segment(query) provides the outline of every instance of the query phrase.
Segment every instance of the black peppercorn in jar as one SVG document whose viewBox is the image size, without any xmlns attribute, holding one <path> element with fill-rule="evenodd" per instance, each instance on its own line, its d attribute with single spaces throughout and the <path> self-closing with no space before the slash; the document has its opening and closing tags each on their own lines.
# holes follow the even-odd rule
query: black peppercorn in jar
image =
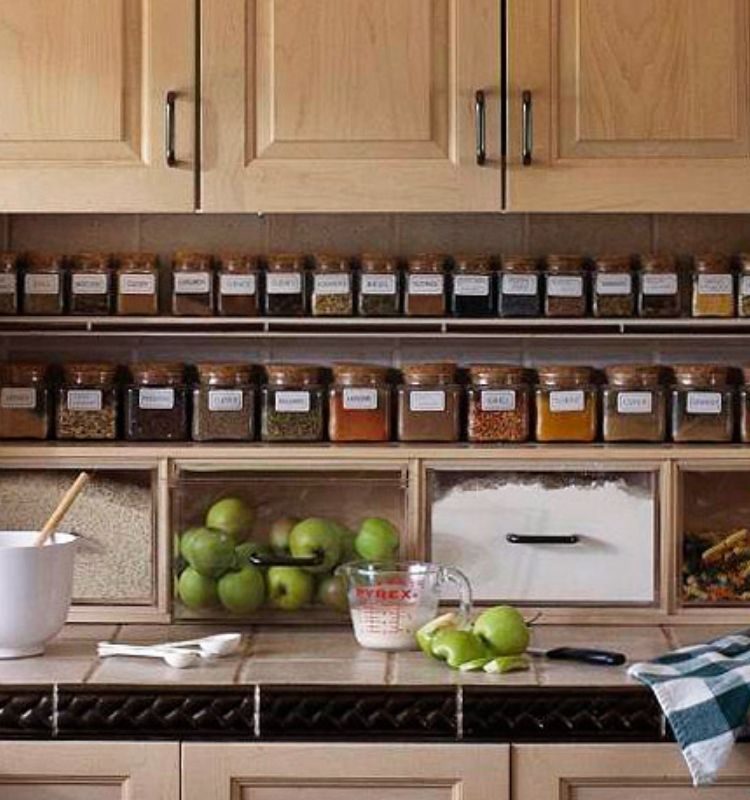
<svg viewBox="0 0 750 800">
<path fill-rule="evenodd" d="M 266 316 L 287 317 L 300 317 L 305 316 L 307 309 L 307 283 L 304 256 L 291 254 L 269 256 L 266 270 L 265 283 L 265 312 Z"/>
<path fill-rule="evenodd" d="M 635 311 L 635 295 L 632 270 L 631 256 L 603 256 L 596 259 L 594 263 L 593 308 L 594 316 L 602 318 L 625 317 L 632 317 Z"/>
<path fill-rule="evenodd" d="M 252 317 L 257 316 L 260 310 L 259 297 L 259 271 L 257 258 L 250 255 L 234 254 L 224 254 L 219 257 L 217 268 L 217 313 L 222 316 L 239 317 L 243 316 Z"/>
<path fill-rule="evenodd" d="M 399 315 L 401 306 L 401 287 L 400 272 L 397 259 L 391 256 L 375 254 L 363 254 L 360 260 L 358 302 L 358 311 L 360 316 L 373 317 L 386 317 Z"/>
<path fill-rule="evenodd" d="M 354 312 L 354 302 L 352 272 L 348 259 L 340 256 L 332 255 L 315 255 L 314 260 L 314 265 L 312 277 L 313 283 L 311 306 L 313 316 L 351 316 Z"/>
<path fill-rule="evenodd" d="M 530 433 L 530 416 L 529 387 L 524 368 L 516 366 L 494 365 L 472 365 L 468 369 L 470 384 L 467 388 L 467 437 L 470 442 L 481 443 L 524 442 L 528 440 Z"/>
<path fill-rule="evenodd" d="M 23 309 L 25 314 L 34 315 L 61 315 L 64 311 L 64 279 L 65 269 L 63 256 L 54 254 L 33 253 L 27 256 L 23 279 Z"/>
<path fill-rule="evenodd" d="M 707 254 L 695 255 L 693 259 L 693 278 L 692 311 L 693 317 L 712 317 L 723 318 L 735 316 L 735 293 L 734 278 L 728 258 L 721 254 Z"/>
<path fill-rule="evenodd" d="M 586 273 L 584 267 L 584 260 L 581 256 L 561 255 L 549 255 L 546 260 L 545 285 L 545 313 L 547 317 L 582 317 L 586 315 L 587 307 Z"/>
<path fill-rule="evenodd" d="M 266 442 L 318 442 L 323 440 L 324 432 L 324 414 L 325 393 L 322 383 L 322 370 L 315 366 L 278 364 L 266 366 L 267 380 L 261 391 L 261 439 Z"/>
<path fill-rule="evenodd" d="M 126 316 L 152 316 L 158 314 L 159 308 L 158 260 L 156 255 L 147 253 L 133 253 L 116 256 L 117 291 L 116 296 L 116 314 Z"/>
<path fill-rule="evenodd" d="M 408 262 L 404 303 L 404 311 L 407 316 L 428 317 L 441 317 L 445 315 L 447 307 L 445 285 L 445 261 L 444 256 L 425 254 L 412 257 Z"/>
<path fill-rule="evenodd" d="M 605 442 L 663 442 L 666 438 L 666 391 L 661 384 L 661 368 L 653 365 L 624 365 L 607 367 L 606 371 L 607 383 L 602 389 L 602 420 L 603 438 Z"/>
<path fill-rule="evenodd" d="M 510 255 L 503 257 L 498 279 L 498 312 L 501 317 L 515 318 L 538 317 L 542 315 L 542 305 L 537 261 L 534 257 Z"/>
<path fill-rule="evenodd" d="M 718 365 L 681 365 L 673 368 L 674 380 L 672 391 L 672 439 L 676 442 L 732 442 L 734 427 L 734 412 L 733 391 L 729 383 L 729 368 Z"/>
<path fill-rule="evenodd" d="M 172 313 L 177 316 L 211 316 L 214 312 L 214 295 L 213 291 L 214 279 L 211 257 L 203 254 L 189 253 L 177 253 L 174 258 L 172 272 Z"/>
<path fill-rule="evenodd" d="M 112 307 L 111 276 L 111 259 L 108 254 L 100 253 L 85 253 L 73 256 L 69 271 L 69 310 L 71 314 L 82 315 L 107 315 L 111 313 Z"/>
<path fill-rule="evenodd" d="M 402 371 L 403 382 L 398 389 L 398 437 L 400 441 L 419 442 L 454 442 L 460 440 L 460 418 L 462 389 L 456 382 L 456 366 L 450 363 L 427 363 L 403 366 Z"/>
<path fill-rule="evenodd" d="M 125 438 L 134 441 L 182 441 L 188 438 L 187 390 L 184 384 L 184 365 L 177 363 L 143 363 L 130 366 L 132 381 L 125 390 Z"/>
<path fill-rule="evenodd" d="M 56 438 L 62 440 L 113 440 L 117 438 L 119 395 L 115 384 L 116 368 L 113 364 L 99 363 L 67 364 L 64 369 L 64 383 L 58 390 L 56 422 Z"/>
<path fill-rule="evenodd" d="M 451 295 L 451 309 L 454 317 L 480 318 L 492 316 L 494 312 L 494 300 L 493 269 L 489 256 L 475 255 L 456 255 L 454 259 L 454 265 L 451 275 L 452 290 Z"/>
<path fill-rule="evenodd" d="M 52 413 L 52 401 L 47 377 L 48 369 L 47 364 L 35 363 L 7 363 L 0 365 L 0 440 L 11 439 L 20 439 L 43 440 L 48 438 L 51 429 Z"/>
<path fill-rule="evenodd" d="M 646 318 L 664 318 L 679 317 L 682 311 L 681 292 L 678 267 L 676 258 L 672 255 L 666 254 L 649 254 L 640 256 L 638 307 L 639 316 Z"/>
<path fill-rule="evenodd" d="M 251 383 L 251 369 L 249 365 L 237 364 L 198 364 L 196 368 L 199 382 L 193 389 L 192 418 L 192 438 L 196 441 L 250 441 L 254 439 L 255 423 L 255 390 Z"/>
</svg>

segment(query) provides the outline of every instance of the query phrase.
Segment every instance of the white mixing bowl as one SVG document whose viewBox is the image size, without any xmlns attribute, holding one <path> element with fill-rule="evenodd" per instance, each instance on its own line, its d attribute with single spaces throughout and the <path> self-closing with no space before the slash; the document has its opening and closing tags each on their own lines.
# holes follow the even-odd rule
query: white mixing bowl
<svg viewBox="0 0 750 800">
<path fill-rule="evenodd" d="M 46 643 L 57 635 L 65 623 L 70 605 L 72 592 L 74 557 L 78 537 L 68 533 L 56 533 L 41 549 L 33 546 L 37 531 L 0 531 L 0 658 L 17 658 L 43 654 Z"/>
</svg>

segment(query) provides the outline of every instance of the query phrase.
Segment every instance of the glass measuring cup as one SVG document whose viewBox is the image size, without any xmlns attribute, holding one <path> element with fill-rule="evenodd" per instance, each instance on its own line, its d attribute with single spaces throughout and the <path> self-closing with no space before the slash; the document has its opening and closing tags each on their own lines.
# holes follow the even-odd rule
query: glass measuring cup
<svg viewBox="0 0 750 800">
<path fill-rule="evenodd" d="M 469 581 L 458 569 L 425 562 L 402 562 L 390 563 L 368 562 L 354 562 L 341 565 L 335 572 L 346 579 L 351 617 L 355 636 L 360 646 L 370 649 L 397 651 L 418 649 L 415 634 L 418 629 L 437 615 L 441 592 L 448 586 L 457 587 L 459 595 L 459 613 L 468 620 L 471 610 L 472 596 Z"/>
</svg>

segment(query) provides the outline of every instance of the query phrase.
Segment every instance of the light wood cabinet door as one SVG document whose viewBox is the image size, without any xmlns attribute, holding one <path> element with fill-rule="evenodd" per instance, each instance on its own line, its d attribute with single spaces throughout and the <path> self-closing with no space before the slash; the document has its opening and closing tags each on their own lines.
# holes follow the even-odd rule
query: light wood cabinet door
<svg viewBox="0 0 750 800">
<path fill-rule="evenodd" d="M 744 800 L 750 795 L 750 745 L 737 746 L 716 785 L 694 789 L 684 758 L 676 745 L 618 745 L 541 745 L 513 746 L 512 751 L 512 800 Z"/>
<path fill-rule="evenodd" d="M 0 799 L 5 800 L 179 800 L 179 768 L 180 756 L 178 743 L 87 742 L 9 742 L 0 742 Z"/>
<path fill-rule="evenodd" d="M 195 6 L 192 0 L 0 0 L 0 211 L 16 212 L 35 211 L 188 211 L 194 208 L 194 140 Z M 166 164 L 166 99 L 169 91 L 175 92 L 174 119 L 175 166 Z"/>
<path fill-rule="evenodd" d="M 344 744 L 312 744 L 184 744 L 183 749 L 183 800 L 288 800 L 433 800 L 509 800 L 509 747 L 488 745 Z"/>
<path fill-rule="evenodd" d="M 488 211 L 501 209 L 500 108 L 500 0 L 207 0 L 203 0 L 201 30 L 202 76 L 202 134 L 201 205 L 205 211 Z M 484 92 L 485 164 L 477 164 L 477 91 Z"/>
<path fill-rule="evenodd" d="M 750 0 L 509 0 L 508 150 L 507 201 L 510 211 L 750 211 L 750 99 L 748 86 L 750 51 Z M 524 92 L 531 92 L 531 163 L 524 166 Z"/>
</svg>

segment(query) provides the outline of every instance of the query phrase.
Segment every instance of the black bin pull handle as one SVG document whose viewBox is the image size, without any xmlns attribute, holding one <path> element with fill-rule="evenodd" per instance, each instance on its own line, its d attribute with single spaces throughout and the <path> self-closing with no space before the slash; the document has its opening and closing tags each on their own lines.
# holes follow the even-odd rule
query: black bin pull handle
<svg viewBox="0 0 750 800">
<path fill-rule="evenodd" d="M 563 545 L 567 546 L 580 544 L 580 536 L 573 534 L 566 534 L 556 535 L 552 534 L 536 535 L 521 535 L 513 533 L 506 534 L 506 541 L 511 544 L 528 545 Z"/>
</svg>

